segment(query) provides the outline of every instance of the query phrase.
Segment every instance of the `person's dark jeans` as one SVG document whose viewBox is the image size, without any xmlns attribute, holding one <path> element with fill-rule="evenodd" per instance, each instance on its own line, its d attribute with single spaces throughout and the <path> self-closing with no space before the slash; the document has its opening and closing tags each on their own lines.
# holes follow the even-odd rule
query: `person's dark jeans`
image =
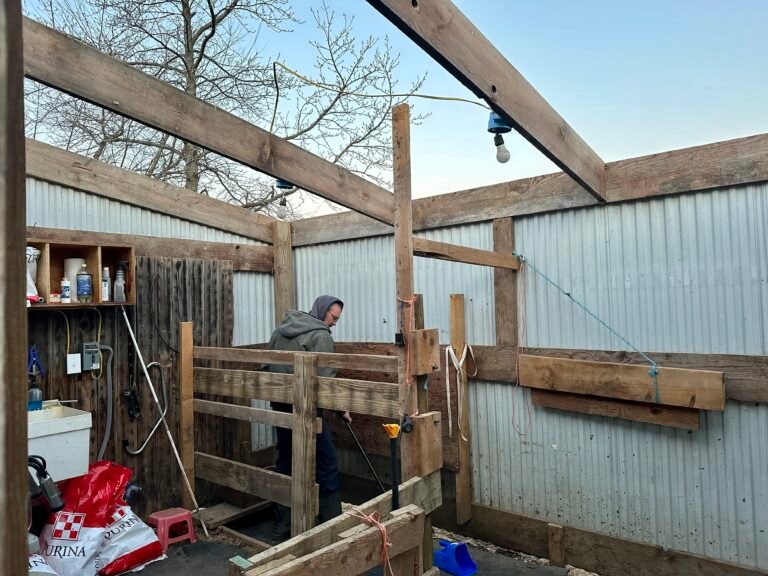
<svg viewBox="0 0 768 576">
<path fill-rule="evenodd" d="M 319 486 L 320 495 L 336 492 L 339 488 L 337 459 L 328 422 L 323 417 L 322 432 L 316 435 L 316 482 Z M 288 429 L 277 427 L 277 446 L 278 454 L 276 466 L 277 472 L 287 475 L 291 475 L 292 451 L 292 431 Z M 292 413 L 291 404 L 272 403 L 272 408 L 277 411 Z"/>
</svg>

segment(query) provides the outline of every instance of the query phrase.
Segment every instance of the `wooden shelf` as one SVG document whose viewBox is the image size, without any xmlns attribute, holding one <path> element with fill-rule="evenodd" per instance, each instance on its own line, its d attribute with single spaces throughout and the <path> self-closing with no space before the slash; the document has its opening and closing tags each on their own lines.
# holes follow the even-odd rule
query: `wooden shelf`
<svg viewBox="0 0 768 576">
<path fill-rule="evenodd" d="M 135 258 L 133 246 L 112 244 L 97 244 L 82 242 L 57 243 L 34 238 L 27 238 L 27 245 L 37 247 L 41 252 L 38 263 L 36 284 L 39 295 L 45 299 L 44 303 L 31 305 L 28 309 L 48 309 L 92 308 L 98 306 L 134 305 L 136 301 Z M 50 293 L 59 291 L 61 279 L 64 273 L 64 262 L 65 258 L 83 258 L 86 262 L 88 272 L 92 275 L 93 289 L 92 303 L 76 302 L 76 278 L 69 278 L 73 303 L 50 303 Z M 114 287 L 117 265 L 121 261 L 128 262 L 125 278 L 126 284 L 126 302 L 101 301 L 101 284 L 103 267 L 108 267 L 110 271 L 111 285 L 110 297 L 114 297 Z"/>
</svg>

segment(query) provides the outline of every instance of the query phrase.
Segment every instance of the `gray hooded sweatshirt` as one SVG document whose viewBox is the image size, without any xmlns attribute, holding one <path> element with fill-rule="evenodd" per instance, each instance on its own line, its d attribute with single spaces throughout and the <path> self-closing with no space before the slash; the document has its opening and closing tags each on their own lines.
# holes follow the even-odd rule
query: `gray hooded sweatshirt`
<svg viewBox="0 0 768 576">
<path fill-rule="evenodd" d="M 268 346 L 269 350 L 303 351 L 310 352 L 334 352 L 334 344 L 330 329 L 322 320 L 318 319 L 307 313 L 299 311 L 289 311 L 271 336 Z M 269 372 L 292 373 L 293 369 L 292 365 L 269 365 Z M 317 372 L 319 376 L 331 377 L 335 376 L 336 370 L 328 368 L 319 368 Z"/>
</svg>

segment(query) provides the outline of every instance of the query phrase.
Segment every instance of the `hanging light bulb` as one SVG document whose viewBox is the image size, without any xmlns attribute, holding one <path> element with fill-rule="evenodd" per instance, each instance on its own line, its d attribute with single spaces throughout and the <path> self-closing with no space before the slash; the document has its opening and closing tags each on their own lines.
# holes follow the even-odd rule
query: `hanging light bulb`
<svg viewBox="0 0 768 576">
<path fill-rule="evenodd" d="M 286 195 L 296 190 L 297 187 L 292 184 L 291 183 L 281 179 L 276 179 L 275 184 L 275 188 L 280 191 L 283 195 L 280 199 L 277 210 L 277 217 L 280 219 L 285 219 L 288 214 Z"/>
<path fill-rule="evenodd" d="M 488 132 L 494 134 L 494 144 L 496 147 L 496 158 L 499 163 L 505 163 L 509 161 L 511 157 L 511 155 L 504 143 L 502 134 L 510 132 L 512 128 L 511 124 L 498 114 L 492 111 L 490 114 L 487 128 Z"/>
</svg>

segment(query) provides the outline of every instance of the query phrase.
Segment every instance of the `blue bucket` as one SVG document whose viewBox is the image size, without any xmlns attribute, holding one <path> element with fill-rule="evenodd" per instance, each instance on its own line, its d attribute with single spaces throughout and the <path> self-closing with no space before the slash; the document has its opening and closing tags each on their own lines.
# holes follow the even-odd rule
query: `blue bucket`
<svg viewBox="0 0 768 576">
<path fill-rule="evenodd" d="M 434 551 L 433 556 L 433 562 L 436 567 L 455 576 L 470 576 L 477 573 L 477 566 L 471 558 L 469 552 L 465 543 L 455 542 L 450 542 L 443 540 L 439 540 L 440 549 Z"/>
</svg>

